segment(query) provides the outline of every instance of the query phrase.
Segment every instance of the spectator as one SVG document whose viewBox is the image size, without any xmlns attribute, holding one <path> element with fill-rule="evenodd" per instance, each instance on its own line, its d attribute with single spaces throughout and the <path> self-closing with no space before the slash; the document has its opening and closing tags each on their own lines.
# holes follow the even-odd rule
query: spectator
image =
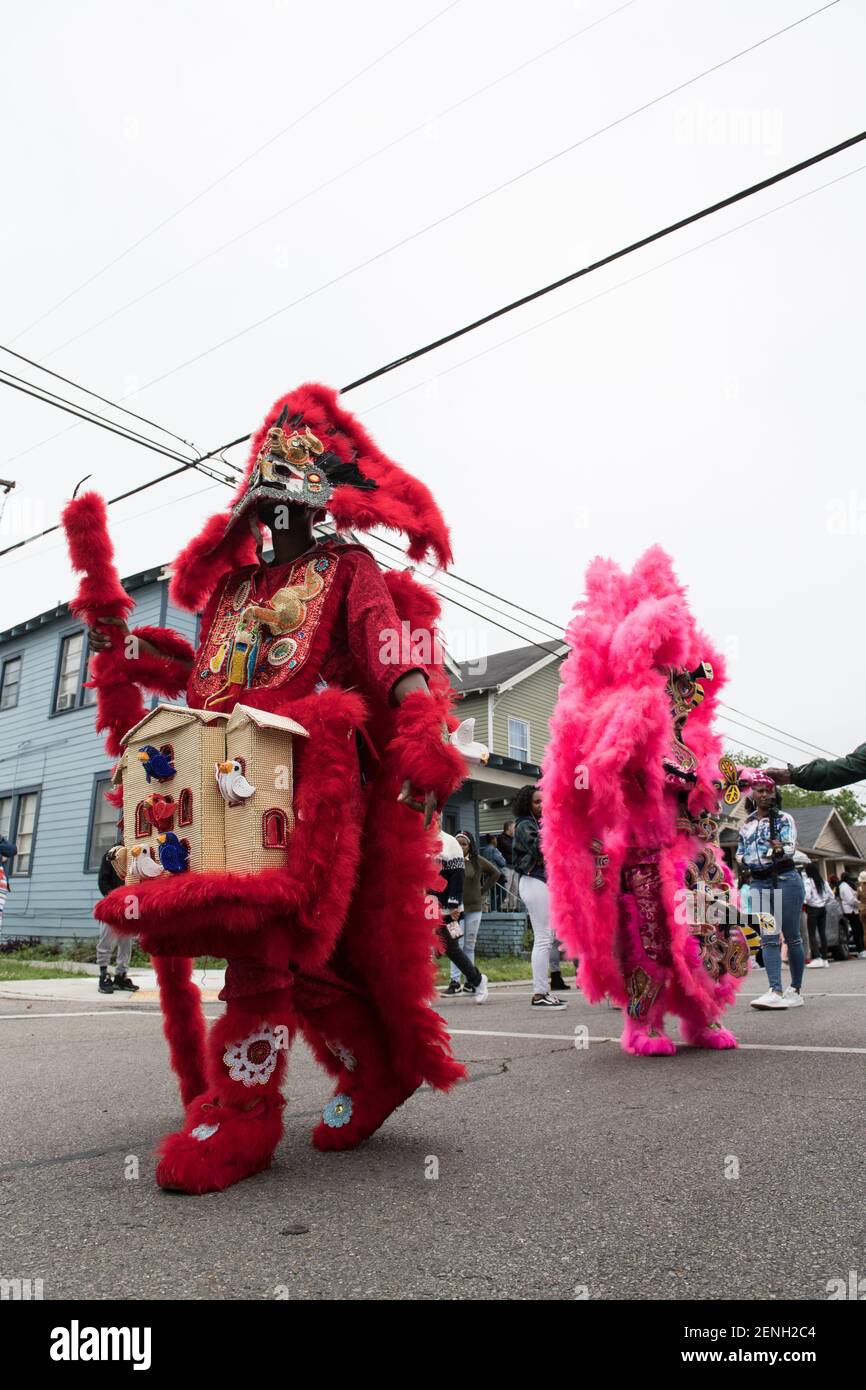
<svg viewBox="0 0 866 1390">
<path fill-rule="evenodd" d="M 796 832 L 792 816 L 780 810 L 778 789 L 770 777 L 759 769 L 750 774 L 751 794 L 746 803 L 749 813 L 739 832 L 737 861 L 749 869 L 751 880 L 749 896 L 751 913 L 767 914 L 761 919 L 761 946 L 770 990 L 750 1003 L 757 1009 L 783 1009 L 803 1005 L 801 990 L 805 961 L 800 925 L 801 908 L 805 894 L 803 879 L 795 868 Z M 792 983 L 785 991 L 782 987 L 781 936 L 787 944 Z"/>
<path fill-rule="evenodd" d="M 498 846 L 506 861 L 507 865 L 513 865 L 513 841 L 515 826 L 515 820 L 510 820 L 505 822 L 502 831 L 498 837 Z"/>
<path fill-rule="evenodd" d="M 857 893 L 859 912 L 862 928 L 866 923 L 866 871 L 862 871 L 858 877 Z"/>
<path fill-rule="evenodd" d="M 501 873 L 498 883 L 491 889 L 491 909 L 498 912 L 506 909 L 507 895 L 512 871 L 498 847 L 496 835 L 489 834 L 482 837 L 481 855 L 499 869 Z"/>
<path fill-rule="evenodd" d="M 133 938 L 127 935 L 117 936 L 108 925 L 103 925 L 97 945 L 97 963 L 99 967 L 99 993 L 112 994 L 116 990 L 137 993 L 139 988 L 129 977 L 127 972 L 132 952 Z M 114 845 L 103 855 L 98 874 L 98 888 L 103 897 L 124 881 L 124 875 L 121 866 L 125 858 L 122 845 Z M 116 946 L 116 972 L 113 979 L 109 975 L 111 955 Z"/>
<path fill-rule="evenodd" d="M 482 837 L 481 855 L 502 871 L 507 867 L 507 861 L 498 847 L 497 838 L 494 834 L 488 834 Z"/>
<path fill-rule="evenodd" d="M 525 904 L 531 920 L 534 940 L 531 959 L 534 991 L 531 1001 L 532 1007 L 551 1008 L 564 1008 L 566 1003 L 551 993 L 548 984 L 548 966 L 553 937 L 549 919 L 549 901 L 544 860 L 541 844 L 541 821 L 542 809 L 541 790 L 530 783 L 519 790 L 514 802 L 515 822 L 513 845 L 513 865 L 518 877 L 518 891 Z"/>
<path fill-rule="evenodd" d="M 852 874 L 845 872 L 841 877 L 839 884 L 839 898 L 842 905 L 843 911 L 853 938 L 855 951 L 859 959 L 866 959 L 866 948 L 864 948 L 864 933 L 860 915 L 857 888 L 857 882 Z"/>
<path fill-rule="evenodd" d="M 474 964 L 477 939 L 483 911 L 483 897 L 488 888 L 500 880 L 503 874 L 492 862 L 478 854 L 473 837 L 469 832 L 459 832 L 456 838 L 464 856 L 463 917 L 463 930 L 462 951 L 466 958 Z M 468 980 L 461 986 L 461 969 L 452 958 L 451 969 L 451 979 L 447 993 L 452 994 L 465 993 L 474 995 L 475 989 Z"/>
<path fill-rule="evenodd" d="M 0 934 L 2 934 L 3 920 L 7 896 L 9 892 L 12 860 L 17 852 L 17 847 L 5 838 L 0 837 Z"/>
<path fill-rule="evenodd" d="M 475 1004 L 483 1004 L 488 999 L 488 979 L 460 949 L 459 939 L 462 934 L 460 920 L 463 910 L 463 896 L 465 873 L 465 861 L 462 848 L 455 838 L 446 832 L 441 830 L 439 847 L 435 863 L 446 883 L 443 888 L 433 891 L 431 896 L 438 901 L 438 920 L 437 931 L 444 953 L 466 978 L 475 997 Z M 449 986 L 444 993 L 452 996 L 460 991 Z"/>
<path fill-rule="evenodd" d="M 812 957 L 806 968 L 829 967 L 829 962 L 826 935 L 826 926 L 827 904 L 833 899 L 833 892 L 824 879 L 817 864 L 811 863 L 804 868 L 805 904 Z"/>
</svg>

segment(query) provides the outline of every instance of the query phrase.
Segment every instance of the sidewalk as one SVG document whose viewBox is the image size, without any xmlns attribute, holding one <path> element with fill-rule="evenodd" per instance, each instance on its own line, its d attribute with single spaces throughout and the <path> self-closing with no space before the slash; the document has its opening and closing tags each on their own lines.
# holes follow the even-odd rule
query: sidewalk
<svg viewBox="0 0 866 1390">
<path fill-rule="evenodd" d="M 159 997 L 155 971 L 151 969 L 130 969 L 129 975 L 139 987 L 139 992 L 134 994 L 122 990 L 110 995 L 98 993 L 98 976 L 83 978 L 49 978 L 50 965 L 43 980 L 4 981 L 0 986 L 0 998 L 24 1000 L 70 1002 L 89 1007 L 133 1007 L 137 1004 L 158 1002 Z M 192 978 L 201 991 L 204 1002 L 215 1002 L 224 982 L 224 970 L 194 970 Z"/>
</svg>

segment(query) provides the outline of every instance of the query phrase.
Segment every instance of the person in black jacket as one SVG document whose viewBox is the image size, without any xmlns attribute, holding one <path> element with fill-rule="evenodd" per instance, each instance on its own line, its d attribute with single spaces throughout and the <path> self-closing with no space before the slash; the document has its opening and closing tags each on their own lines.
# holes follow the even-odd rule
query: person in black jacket
<svg viewBox="0 0 866 1390">
<path fill-rule="evenodd" d="M 131 956 L 133 940 L 131 936 L 118 937 L 108 925 L 103 925 L 97 945 L 97 963 L 99 967 L 99 993 L 111 994 L 116 990 L 136 993 L 139 988 L 129 977 L 127 972 Z M 98 872 L 98 885 L 100 894 L 104 897 L 124 880 L 115 860 L 122 846 L 114 845 L 103 855 Z M 116 945 L 117 954 L 114 979 L 108 974 L 112 952 Z"/>
</svg>

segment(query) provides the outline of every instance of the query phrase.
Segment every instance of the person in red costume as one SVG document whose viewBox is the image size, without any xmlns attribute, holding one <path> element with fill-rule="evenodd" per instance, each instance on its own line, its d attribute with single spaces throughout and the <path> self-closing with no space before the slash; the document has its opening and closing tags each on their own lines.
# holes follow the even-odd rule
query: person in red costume
<svg viewBox="0 0 866 1390">
<path fill-rule="evenodd" d="M 312 1138 L 319 1149 L 349 1149 L 366 1138 L 424 1082 L 446 1090 L 465 1073 L 452 1056 L 442 1019 L 428 1006 L 433 987 L 431 926 L 425 906 L 433 814 L 465 777 L 465 763 L 449 740 L 450 698 L 436 639 L 437 600 L 407 573 L 382 575 L 371 553 L 352 539 L 316 538 L 314 524 L 329 513 L 341 534 L 381 525 L 405 532 L 415 561 L 431 551 L 442 566 L 451 559 L 447 527 L 428 489 L 386 458 L 328 387 L 307 384 L 278 401 L 254 438 L 246 474 L 229 511 L 211 519 L 172 567 L 172 600 L 202 614 L 198 651 L 168 630 L 126 627 L 131 602 L 115 577 L 101 499 L 89 493 L 69 504 L 64 517 L 74 565 L 86 574 L 72 609 L 89 622 L 99 727 L 107 729 L 111 754 L 144 710 L 140 689 L 186 700 L 189 707 L 230 712 L 237 702 L 291 717 L 309 732 L 295 756 L 294 823 L 283 866 L 245 875 L 223 871 L 165 873 L 136 885 L 133 921 L 129 921 L 129 886 L 116 889 L 98 905 L 97 915 L 119 931 L 135 931 L 157 964 L 169 1047 L 186 1106 L 184 1126 L 161 1141 L 157 1182 L 185 1193 L 219 1190 L 268 1166 L 282 1132 L 282 1084 L 290 1042 L 300 1029 L 337 1085 Z M 189 967 L 200 952 L 226 956 L 225 1011 L 206 1036 Z M 274 557 L 263 561 L 263 526 L 270 532 Z M 387 901 L 381 864 L 389 863 Z"/>
</svg>

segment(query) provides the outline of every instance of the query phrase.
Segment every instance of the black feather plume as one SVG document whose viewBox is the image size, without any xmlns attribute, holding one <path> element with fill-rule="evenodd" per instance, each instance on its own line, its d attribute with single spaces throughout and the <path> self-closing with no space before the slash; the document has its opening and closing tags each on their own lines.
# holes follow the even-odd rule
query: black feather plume
<svg viewBox="0 0 866 1390">
<path fill-rule="evenodd" d="M 327 451 L 318 457 L 316 462 L 331 483 L 336 486 L 341 485 L 348 485 L 364 490 L 376 490 L 378 486 L 377 482 L 364 476 L 355 462 L 344 462 L 334 453 Z"/>
</svg>

